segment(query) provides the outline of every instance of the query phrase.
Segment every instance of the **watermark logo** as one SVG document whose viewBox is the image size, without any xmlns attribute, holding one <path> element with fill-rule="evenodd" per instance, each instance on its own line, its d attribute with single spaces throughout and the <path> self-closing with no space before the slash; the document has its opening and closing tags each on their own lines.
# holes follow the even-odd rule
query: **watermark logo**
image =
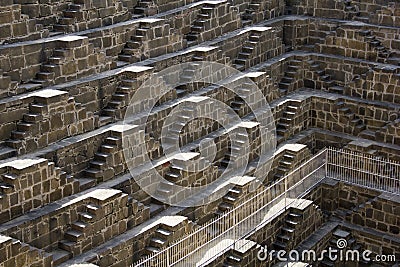
<svg viewBox="0 0 400 267">
<path fill-rule="evenodd" d="M 270 250 L 266 247 L 261 247 L 257 254 L 258 260 L 263 261 L 272 261 L 275 259 L 282 262 L 313 262 L 330 261 L 334 262 L 338 261 L 343 262 L 396 262 L 396 255 L 379 255 L 373 256 L 373 252 L 369 250 L 365 250 L 361 251 L 349 248 L 348 247 L 348 241 L 345 239 L 338 239 L 336 242 L 336 248 L 332 247 L 328 247 L 328 249 L 322 250 L 319 254 L 314 250 L 305 250 L 301 251 L 293 250 L 288 251 L 282 250 Z"/>
<path fill-rule="evenodd" d="M 338 239 L 337 242 L 337 248 L 340 249 L 344 249 L 346 248 L 348 244 L 346 239 Z"/>
<path fill-rule="evenodd" d="M 257 141 L 260 145 L 257 149 L 257 161 L 252 163 L 252 176 L 256 177 L 251 187 L 253 191 L 263 182 L 271 167 L 276 144 L 275 124 L 272 112 L 261 90 L 249 77 L 235 69 L 222 64 L 211 62 L 191 62 L 169 67 L 151 76 L 136 92 L 132 98 L 126 112 L 124 123 L 127 126 L 135 125 L 137 135 L 129 133 L 123 135 L 124 156 L 133 178 L 139 187 L 152 197 L 169 205 L 188 207 L 204 205 L 222 198 L 234 185 L 232 180 L 245 175 L 249 167 L 249 157 L 254 154 L 254 136 L 249 136 L 248 128 L 257 127 Z M 221 147 L 223 143 L 229 147 L 229 163 L 216 180 L 209 177 L 206 183 L 186 186 L 167 179 L 156 170 L 158 165 L 174 166 L 174 176 L 177 180 L 181 179 L 180 175 L 196 174 L 202 171 L 207 174 L 207 168 L 215 168 L 215 161 L 221 157 Z M 189 149 L 181 144 L 182 139 L 193 133 L 204 130 L 207 126 L 203 126 L 205 121 L 219 125 L 218 135 L 204 138 Z M 154 161 L 148 156 L 150 142 L 160 147 L 163 156 Z M 188 125 L 197 120 L 201 120 L 197 129 L 188 130 Z M 244 109 L 252 115 L 244 120 L 238 110 Z M 146 166 L 146 175 L 138 174 L 138 166 Z M 227 141 L 220 140 L 221 135 L 227 137 Z M 183 96 L 173 101 L 174 95 Z M 161 103 L 171 100 L 166 106 Z"/>
</svg>

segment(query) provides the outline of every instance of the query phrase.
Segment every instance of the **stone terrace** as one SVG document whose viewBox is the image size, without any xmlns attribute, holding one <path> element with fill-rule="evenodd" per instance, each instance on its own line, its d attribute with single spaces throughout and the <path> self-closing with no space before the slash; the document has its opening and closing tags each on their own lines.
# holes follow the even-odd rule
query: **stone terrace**
<svg viewBox="0 0 400 267">
<path fill-rule="evenodd" d="M 245 200 L 298 167 L 321 149 L 328 146 L 361 152 L 365 155 L 400 161 L 400 5 L 397 1 L 371 0 L 121 0 L 0 0 L 0 267 L 19 266 L 129 266 L 143 258 L 159 251 L 222 214 L 240 205 Z M 395 196 L 330 180 L 325 180 L 304 198 L 274 217 L 237 246 L 209 262 L 207 266 L 281 266 L 277 260 L 267 263 L 256 259 L 260 245 L 286 250 L 325 249 L 338 238 L 344 238 L 356 249 L 396 255 L 399 261 L 400 200 Z M 264 144 L 260 137 L 262 129 L 255 114 L 269 116 L 266 110 L 251 110 L 248 102 L 254 95 L 245 97 L 228 90 L 229 80 L 214 85 L 203 82 L 189 84 L 199 74 L 212 71 L 216 76 L 225 77 L 224 70 L 198 69 L 202 61 L 217 62 L 232 67 L 238 92 L 250 92 L 255 83 L 269 104 L 276 128 L 276 150 L 270 164 L 262 164 L 261 171 L 255 171 Z M 165 205 L 186 196 L 185 190 L 174 190 L 173 185 L 192 186 L 207 185 L 216 180 L 227 170 L 231 159 L 248 163 L 243 174 L 220 185 L 219 189 L 231 186 L 226 195 L 205 205 L 189 208 Z M 186 63 L 188 67 L 178 73 L 182 83 L 157 100 L 150 94 L 140 100 L 155 104 L 146 121 L 142 106 L 129 109 L 130 100 L 153 74 L 180 63 Z M 241 121 L 226 129 L 211 119 L 193 119 L 188 124 L 183 116 L 171 123 L 167 117 L 183 103 L 187 115 L 196 113 L 211 117 L 215 111 L 209 103 L 225 103 Z M 161 130 L 164 123 L 177 135 L 181 151 L 168 158 L 163 157 L 168 148 L 162 146 Z M 192 172 L 184 168 L 198 160 L 208 162 L 206 168 Z M 325 259 L 322 263 L 293 263 L 293 266 L 340 266 Z M 243 133 L 248 135 L 249 155 L 240 156 Z M 202 155 L 201 150 L 216 152 L 212 163 Z M 257 190 L 253 188 L 261 176 L 263 183 Z M 159 175 L 165 179 L 159 184 L 154 182 Z M 395 266 L 390 264 L 372 265 L 365 266 Z M 161 88 L 161 82 L 151 88 Z M 128 112 L 129 120 L 123 121 Z"/>
</svg>

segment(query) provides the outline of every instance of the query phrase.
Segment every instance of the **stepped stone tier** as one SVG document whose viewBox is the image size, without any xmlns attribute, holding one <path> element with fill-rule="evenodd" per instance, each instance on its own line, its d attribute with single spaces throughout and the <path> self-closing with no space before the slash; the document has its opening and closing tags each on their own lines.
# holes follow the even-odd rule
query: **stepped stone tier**
<svg viewBox="0 0 400 267">
<path fill-rule="evenodd" d="M 249 209 L 258 205 L 247 201 L 302 166 L 322 149 L 329 147 L 360 153 L 362 159 L 378 158 L 382 162 L 376 181 L 393 176 L 395 187 L 399 188 L 400 167 L 394 163 L 400 161 L 400 3 L 396 0 L 56 0 L 0 0 L 0 267 L 48 267 L 169 266 L 157 261 L 146 262 L 146 257 L 154 256 L 192 234 L 189 246 L 171 248 L 188 255 L 200 247 L 207 235 L 194 237 L 210 224 L 215 228 L 207 236 L 228 231 L 222 223 L 230 212 L 244 207 Z M 261 224 L 243 238 L 229 236 L 204 250 L 195 262 L 182 258 L 187 266 L 398 266 L 400 262 L 400 195 L 353 183 L 321 177 L 318 183 L 305 189 L 301 199 L 288 197 L 286 202 L 278 198 L 279 188 L 271 189 L 266 196 L 269 207 Z M 339 238 L 348 242 L 346 250 L 371 251 L 373 255 L 394 255 L 397 259 L 389 262 L 341 262 L 330 259 L 283 262 L 275 256 L 268 262 L 257 257 L 261 248 L 304 251 L 313 249 L 318 253 L 325 249 L 336 248 Z M 220 198 L 201 205 L 185 206 L 169 205 L 190 196 L 184 188 L 214 185 L 225 173 L 231 178 L 213 187 L 213 193 L 224 192 Z M 263 148 L 268 145 L 263 138 L 263 126 L 258 117 L 273 119 L 274 137 L 269 139 L 275 148 L 267 162 L 262 161 Z M 185 64 L 183 69 L 171 73 L 171 81 L 180 80 L 158 99 L 166 83 L 161 78 L 148 85 L 152 77 L 180 64 Z M 228 127 L 211 118 L 216 114 L 225 114 L 222 105 L 237 119 Z M 197 79 L 199 75 L 208 73 L 222 79 L 218 83 Z M 263 99 L 269 104 L 269 109 L 253 109 L 249 102 L 259 104 Z M 181 150 L 171 153 L 168 141 L 177 143 Z M 295 184 L 303 177 L 289 176 L 288 183 Z M 180 107 L 183 112 L 172 121 L 170 116 Z M 163 138 L 163 130 L 175 136 L 174 140 Z M 243 219 L 245 214 L 237 214 L 235 225 Z M 221 64 L 215 70 L 204 62 Z M 243 172 L 237 174 L 229 168 L 240 169 L 244 164 Z M 348 164 L 368 165 L 355 159 Z M 150 103 L 154 104 L 147 115 L 145 107 Z M 139 101 L 131 106 L 131 99 L 139 96 Z"/>
</svg>

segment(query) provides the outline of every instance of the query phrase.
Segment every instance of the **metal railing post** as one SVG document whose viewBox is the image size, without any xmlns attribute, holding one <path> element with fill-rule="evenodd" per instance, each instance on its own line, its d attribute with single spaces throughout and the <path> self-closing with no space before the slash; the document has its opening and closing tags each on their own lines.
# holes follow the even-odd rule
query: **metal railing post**
<svg viewBox="0 0 400 267">
<path fill-rule="evenodd" d="M 330 149 L 328 148 L 326 148 L 325 151 L 325 178 L 328 178 L 328 165 L 329 153 Z"/>
</svg>

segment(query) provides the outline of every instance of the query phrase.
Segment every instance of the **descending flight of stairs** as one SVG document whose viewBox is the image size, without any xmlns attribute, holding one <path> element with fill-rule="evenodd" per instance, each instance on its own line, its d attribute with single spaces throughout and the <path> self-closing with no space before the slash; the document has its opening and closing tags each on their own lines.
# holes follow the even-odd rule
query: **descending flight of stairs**
<svg viewBox="0 0 400 267">
<path fill-rule="evenodd" d="M 288 150 L 285 150 L 284 154 L 278 164 L 275 175 L 274 176 L 274 180 L 278 180 L 284 177 L 290 172 L 292 168 L 293 162 L 296 156 L 296 154 Z"/>
<path fill-rule="evenodd" d="M 120 85 L 117 89 L 112 95 L 110 100 L 107 105 L 102 111 L 102 115 L 100 118 L 100 123 L 103 125 L 113 122 L 114 120 L 121 119 L 125 116 L 125 111 L 129 104 L 131 98 L 138 87 L 138 82 L 134 79 L 123 79 Z"/>
<path fill-rule="evenodd" d="M 245 12 L 242 16 L 243 26 L 248 26 L 256 22 L 257 18 L 256 19 L 257 14 L 262 14 L 262 5 L 263 1 L 261 0 L 252 0 L 249 5 Z"/>
<path fill-rule="evenodd" d="M 366 41 L 369 45 L 371 47 L 377 52 L 378 56 L 378 57 L 377 61 L 381 63 L 387 63 L 391 64 L 398 65 L 400 66 L 400 55 L 391 52 L 390 49 L 386 48 L 382 43 L 382 42 L 377 39 L 377 36 L 374 35 L 372 31 L 368 30 L 364 30 L 359 32 L 360 35 L 364 37 L 365 43 Z"/>
<path fill-rule="evenodd" d="M 294 123 L 294 119 L 297 113 L 297 112 L 301 105 L 301 101 L 290 100 L 285 110 L 284 110 L 282 115 L 276 125 L 276 130 L 278 142 L 280 142 L 285 139 L 289 137 L 289 131 Z"/>
<path fill-rule="evenodd" d="M 366 129 L 366 126 L 362 120 L 348 107 L 344 101 L 337 101 L 336 104 L 338 112 L 338 114 L 345 117 L 348 122 L 350 126 L 354 127 L 353 132 L 355 135 L 359 135 L 358 134 Z"/>
<path fill-rule="evenodd" d="M 198 14 L 197 18 L 194 22 L 189 33 L 185 36 L 188 42 L 188 46 L 196 44 L 199 40 L 200 33 L 205 32 L 206 28 L 210 26 L 212 15 L 214 11 L 214 6 L 209 4 L 205 4 L 201 9 L 199 14 Z"/>
<path fill-rule="evenodd" d="M 240 187 L 236 186 L 233 186 L 235 187 L 229 189 L 227 194 L 221 199 L 223 200 L 218 206 L 218 208 L 216 212 L 216 215 L 220 215 L 229 210 L 235 207 L 235 203 L 238 203 L 239 197 L 240 197 L 242 193 L 242 189 Z"/>
<path fill-rule="evenodd" d="M 278 85 L 279 91 L 281 95 L 285 95 L 289 93 L 291 90 L 292 92 L 291 87 L 294 82 L 296 82 L 296 78 L 298 75 L 302 62 L 298 60 L 293 60 L 289 61 L 287 69 L 284 74 L 283 78 L 281 80 Z"/>
<path fill-rule="evenodd" d="M 250 67 L 249 64 L 249 60 L 251 57 L 255 48 L 255 47 L 259 42 L 261 37 L 261 33 L 259 32 L 252 31 L 249 36 L 248 40 L 245 41 L 242 47 L 242 49 L 238 56 L 234 61 L 233 67 L 240 71 L 242 71 Z"/>
<path fill-rule="evenodd" d="M 295 233 L 298 228 L 303 217 L 302 211 L 297 209 L 291 208 L 284 221 L 284 224 L 280 230 L 280 231 L 272 245 L 273 245 L 274 249 L 279 250 L 289 251 L 289 250 L 293 249 L 294 243 L 294 239 Z"/>
<path fill-rule="evenodd" d="M 154 7 L 155 7 L 154 1 L 152 0 L 138 0 L 136 7 L 134 9 L 134 14 L 138 16 L 149 16 L 154 15 L 158 12 L 157 11 Z"/>
<path fill-rule="evenodd" d="M 146 59 L 146 57 L 142 51 L 143 43 L 144 41 L 148 40 L 148 37 L 147 32 L 151 29 L 143 23 L 141 23 L 139 28 L 137 29 L 136 30 L 135 35 L 131 37 L 131 38 L 126 44 L 122 51 L 118 56 L 118 60 L 121 62 L 118 62 L 118 66 L 122 66 L 123 65 L 137 62 Z"/>
<path fill-rule="evenodd" d="M 89 167 L 83 171 L 81 177 L 77 179 L 80 184 L 80 189 L 81 191 L 85 190 L 94 186 L 98 183 L 109 179 L 113 177 L 114 173 L 111 167 L 109 167 L 112 162 L 112 153 L 117 151 L 122 145 L 122 141 L 121 137 L 117 136 L 108 136 L 103 142 L 98 151 L 94 154 L 94 159 L 89 162 Z"/>
<path fill-rule="evenodd" d="M 308 63 L 310 66 L 310 70 L 314 72 L 319 76 L 321 83 L 321 87 L 326 89 L 329 92 L 340 94 L 344 94 L 344 86 L 338 85 L 331 75 L 327 74 L 326 72 L 320 64 L 312 60 L 308 61 Z"/>
</svg>

